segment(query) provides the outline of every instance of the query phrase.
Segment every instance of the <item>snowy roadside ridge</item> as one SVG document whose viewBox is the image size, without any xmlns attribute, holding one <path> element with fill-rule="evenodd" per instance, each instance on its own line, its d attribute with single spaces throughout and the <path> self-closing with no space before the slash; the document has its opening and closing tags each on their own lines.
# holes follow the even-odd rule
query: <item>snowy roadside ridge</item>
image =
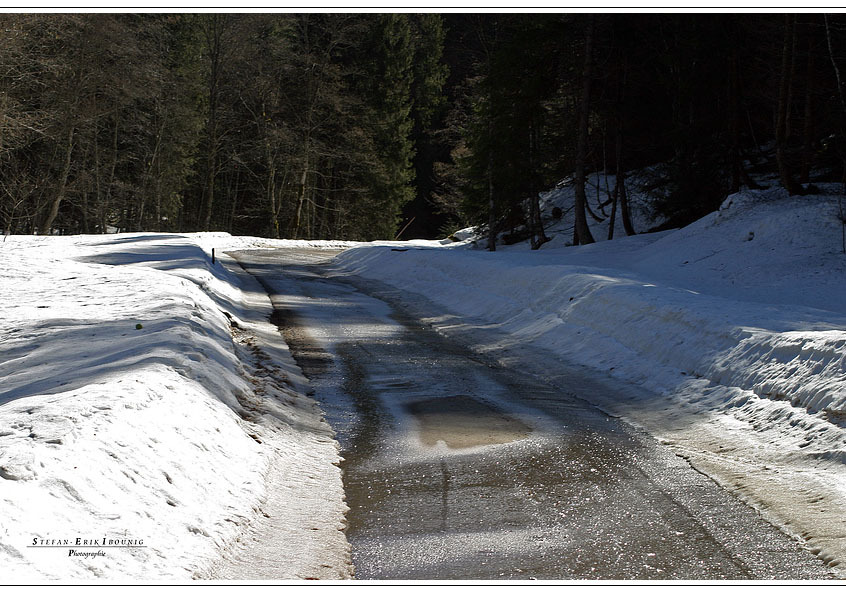
<svg viewBox="0 0 846 593">
<path fill-rule="evenodd" d="M 666 388 L 686 376 L 704 378 L 716 384 L 739 388 L 767 398 L 785 400 L 812 413 L 826 411 L 838 419 L 846 410 L 846 328 L 846 317 L 824 311 L 825 327 L 813 330 L 789 330 L 791 322 L 803 317 L 814 323 L 813 310 L 749 303 L 730 303 L 725 299 L 621 275 L 611 276 L 608 270 L 581 268 L 567 265 L 523 267 L 506 260 L 489 259 L 485 254 L 421 250 L 397 253 L 385 248 L 347 250 L 337 260 L 348 272 L 377 279 L 403 289 L 419 293 L 463 316 L 485 320 L 509 334 L 515 344 L 525 341 L 635 383 Z M 760 318 L 764 308 L 774 322 L 771 328 L 747 327 L 746 319 Z"/>
<path fill-rule="evenodd" d="M 287 468 L 285 495 L 295 502 L 318 485 L 324 493 L 310 507 L 279 519 L 280 529 L 290 537 L 290 548 L 280 551 L 280 578 L 309 578 L 320 564 L 335 565 L 339 579 L 348 571 L 348 548 L 342 532 L 344 509 L 337 446 L 317 404 L 304 396 L 304 380 L 268 318 L 271 305 L 262 290 L 220 263 L 213 267 L 199 237 L 153 234 L 74 237 L 10 237 L 2 247 L 0 357 L 0 557 L 8 582 L 209 578 L 220 557 L 237 555 L 238 541 L 263 512 L 269 471 Z M 102 546 L 116 540 L 131 547 Z M 85 539 L 94 547 L 78 548 Z"/>
</svg>

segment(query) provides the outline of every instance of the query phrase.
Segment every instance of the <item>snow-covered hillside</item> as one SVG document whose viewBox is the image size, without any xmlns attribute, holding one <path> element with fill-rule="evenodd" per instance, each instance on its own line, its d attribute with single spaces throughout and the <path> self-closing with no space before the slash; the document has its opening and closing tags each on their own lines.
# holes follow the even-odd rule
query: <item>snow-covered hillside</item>
<svg viewBox="0 0 846 593">
<path fill-rule="evenodd" d="M 212 266 L 209 244 L 216 236 L 131 235 L 56 237 L 9 237 L 0 246 L 2 299 L 0 306 L 0 554 L 4 583 L 48 579 L 76 580 L 100 577 L 112 580 L 207 578 L 222 555 L 237 555 L 239 538 L 264 511 L 267 474 L 272 465 L 290 504 L 286 516 L 273 517 L 276 530 L 287 533 L 291 546 L 279 551 L 279 560 L 291 579 L 326 574 L 330 564 L 338 577 L 349 573 L 348 548 L 341 531 L 344 507 L 337 446 L 317 406 L 305 395 L 305 381 L 268 318 L 272 307 L 263 289 L 226 257 Z"/>
<path fill-rule="evenodd" d="M 437 246 L 400 251 L 376 247 L 352 249 L 339 256 L 339 272 L 372 278 L 425 297 L 450 313 L 429 320 L 447 334 L 470 334 L 487 351 L 554 380 L 556 364 L 581 364 L 594 369 L 597 375 L 628 385 L 631 397 L 625 401 L 610 400 L 597 392 L 595 403 L 642 426 L 677 448 L 678 453 L 743 497 L 832 563 L 846 562 L 846 520 L 841 512 L 846 498 L 846 257 L 841 251 L 841 232 L 836 195 L 789 196 L 782 190 L 747 191 L 727 198 L 720 210 L 683 229 L 622 238 L 579 247 L 563 247 L 573 228 L 533 253 L 524 242 L 492 253 L 482 251 L 468 239 L 447 249 Z"/>
</svg>

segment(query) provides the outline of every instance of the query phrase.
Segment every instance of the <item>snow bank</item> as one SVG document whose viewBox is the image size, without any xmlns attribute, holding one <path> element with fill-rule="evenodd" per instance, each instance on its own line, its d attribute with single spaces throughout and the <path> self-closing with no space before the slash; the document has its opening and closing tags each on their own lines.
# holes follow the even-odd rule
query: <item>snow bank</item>
<svg viewBox="0 0 846 593">
<path fill-rule="evenodd" d="M 819 511 L 814 518 L 796 519 L 797 507 L 786 503 L 790 487 L 824 488 L 831 512 L 846 503 L 846 430 L 846 255 L 840 254 L 841 234 L 835 195 L 791 197 L 777 189 L 731 195 L 719 210 L 685 229 L 618 239 L 580 247 L 561 247 L 561 237 L 534 253 L 524 244 L 493 253 L 457 246 L 451 249 L 421 247 L 398 253 L 387 248 L 354 248 L 337 257 L 342 272 L 369 277 L 426 297 L 458 317 L 439 324 L 444 332 L 456 324 L 496 331 L 486 334 L 486 349 L 519 357 L 540 348 L 548 359 L 536 367 L 555 370 L 548 357 L 592 367 L 604 376 L 624 381 L 632 395 L 623 402 L 596 394 L 595 402 L 685 447 L 685 455 L 712 453 L 723 461 L 707 465 L 713 474 L 762 508 L 782 515 L 775 521 L 808 539 L 824 539 L 818 550 L 833 562 L 846 561 L 846 524 L 838 519 L 832 536 L 830 519 L 822 532 Z M 792 468 L 795 483 L 749 480 L 754 468 Z M 722 449 L 736 451 L 732 463 L 745 463 L 743 471 L 729 471 Z"/>
<path fill-rule="evenodd" d="M 349 554 L 340 531 L 343 509 L 337 446 L 315 403 L 303 396 L 304 381 L 273 327 L 266 322 L 271 306 L 261 288 L 211 259 L 199 244 L 213 237 L 169 235 L 122 235 L 106 237 L 10 237 L 1 245 L 3 299 L 0 303 L 0 535 L 0 558 L 6 580 L 106 578 L 119 580 L 207 578 L 212 567 L 261 513 L 271 464 L 286 463 L 297 468 L 287 485 L 290 500 L 298 500 L 318 475 L 325 496 L 314 499 L 312 512 L 328 518 L 318 531 L 294 516 L 278 528 L 290 533 L 291 549 L 280 551 L 292 578 L 308 576 L 316 564 L 335 564 L 342 575 Z M 333 556 L 320 559 L 303 554 L 316 531 L 334 541 Z"/>
<path fill-rule="evenodd" d="M 627 238 L 584 247 L 490 254 L 473 250 L 413 249 L 406 252 L 373 248 L 351 249 L 338 258 L 345 269 L 423 294 L 462 315 L 492 321 L 516 340 L 528 340 L 565 356 L 602 368 L 597 359 L 631 359 L 632 367 L 625 370 L 627 378 L 635 372 L 636 382 L 654 381 L 654 362 L 675 375 L 680 371 L 768 396 L 786 399 L 813 412 L 824 410 L 846 411 L 846 378 L 843 347 L 846 341 L 845 257 L 838 252 L 840 225 L 835 216 L 837 204 L 832 196 L 787 197 L 780 191 L 759 191 L 730 197 L 719 211 L 680 231 Z"/>
</svg>

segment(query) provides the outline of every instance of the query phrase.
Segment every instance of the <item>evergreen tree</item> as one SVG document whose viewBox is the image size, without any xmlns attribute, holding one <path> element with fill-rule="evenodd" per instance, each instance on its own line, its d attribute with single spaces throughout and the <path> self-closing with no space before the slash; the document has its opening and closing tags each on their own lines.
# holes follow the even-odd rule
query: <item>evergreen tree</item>
<svg viewBox="0 0 846 593">
<path fill-rule="evenodd" d="M 376 167 L 369 174 L 369 195 L 359 204 L 359 215 L 363 214 L 370 219 L 369 238 L 392 239 L 396 233 L 402 207 L 414 197 L 414 170 L 412 163 L 414 148 L 412 137 L 414 122 L 412 116 L 412 85 L 414 78 L 413 60 L 415 54 L 409 17 L 404 14 L 379 15 L 372 33 L 372 44 L 368 51 L 371 59 L 365 72 L 361 91 L 370 105 L 370 124 L 374 141 Z M 421 90 L 421 97 L 425 97 L 426 90 Z"/>
<path fill-rule="evenodd" d="M 403 216 L 408 222 L 402 236 L 406 238 L 429 237 L 440 226 L 439 222 L 442 218 L 435 212 L 434 195 L 436 191 L 435 168 L 438 161 L 443 159 L 449 148 L 439 130 L 443 128 L 447 109 L 447 100 L 445 92 L 449 70 L 443 59 L 446 32 L 442 15 L 428 13 L 409 16 L 414 48 L 412 92 L 412 114 L 413 122 L 412 137 L 415 150 L 413 160 L 415 197 L 404 209 Z"/>
<path fill-rule="evenodd" d="M 473 84 L 471 101 L 473 110 L 464 140 L 467 151 L 461 159 L 467 184 L 465 208 L 479 212 L 487 210 L 488 226 L 509 229 L 512 240 L 531 236 L 534 247 L 538 247 L 546 240 L 537 195 L 555 174 L 549 167 L 552 152 L 547 131 L 548 117 L 546 105 L 557 89 L 557 65 L 560 58 L 558 47 L 552 42 L 554 32 L 559 31 L 555 17 L 518 15 L 501 22 L 491 20 L 481 24 L 479 34 L 486 42 L 477 67 L 480 74 Z M 553 170 L 560 170 L 560 165 L 553 165 Z"/>
</svg>

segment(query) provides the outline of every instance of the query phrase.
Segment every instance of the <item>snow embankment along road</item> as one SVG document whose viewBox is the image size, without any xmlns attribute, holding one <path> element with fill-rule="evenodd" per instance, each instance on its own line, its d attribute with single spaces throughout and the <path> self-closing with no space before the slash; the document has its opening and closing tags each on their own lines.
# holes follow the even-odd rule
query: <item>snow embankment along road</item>
<svg viewBox="0 0 846 593">
<path fill-rule="evenodd" d="M 834 565 L 846 562 L 846 522 L 841 511 L 846 500 L 846 255 L 840 253 L 840 226 L 836 196 L 788 197 L 780 190 L 732 195 L 719 211 L 684 229 L 582 246 L 531 252 L 525 247 L 490 253 L 455 245 L 453 249 L 417 248 L 399 251 L 384 247 L 354 248 L 338 256 L 338 272 L 374 279 L 424 297 L 450 313 L 430 320 L 444 332 L 475 327 L 485 331 L 480 347 L 524 364 L 534 355 L 534 367 L 554 380 L 556 361 L 591 366 L 599 375 L 630 384 L 630 400 L 610 400 L 598 392 L 594 402 L 641 425 L 677 448 L 678 452 L 762 511 L 775 523 L 809 542 L 811 548 Z"/>
<path fill-rule="evenodd" d="M 6 583 L 50 579 L 179 580 L 234 573 L 220 570 L 221 560 L 235 567 L 256 522 L 269 521 L 288 545 L 277 550 L 277 578 L 344 577 L 350 573 L 348 545 L 342 533 L 344 506 L 337 444 L 317 405 L 304 395 L 305 381 L 269 319 L 272 307 L 261 287 L 228 258 L 211 265 L 208 235 L 133 235 L 9 238 L 1 245 L 3 298 L 0 307 L 0 558 Z M 267 518 L 270 498 L 275 516 Z"/>
</svg>

